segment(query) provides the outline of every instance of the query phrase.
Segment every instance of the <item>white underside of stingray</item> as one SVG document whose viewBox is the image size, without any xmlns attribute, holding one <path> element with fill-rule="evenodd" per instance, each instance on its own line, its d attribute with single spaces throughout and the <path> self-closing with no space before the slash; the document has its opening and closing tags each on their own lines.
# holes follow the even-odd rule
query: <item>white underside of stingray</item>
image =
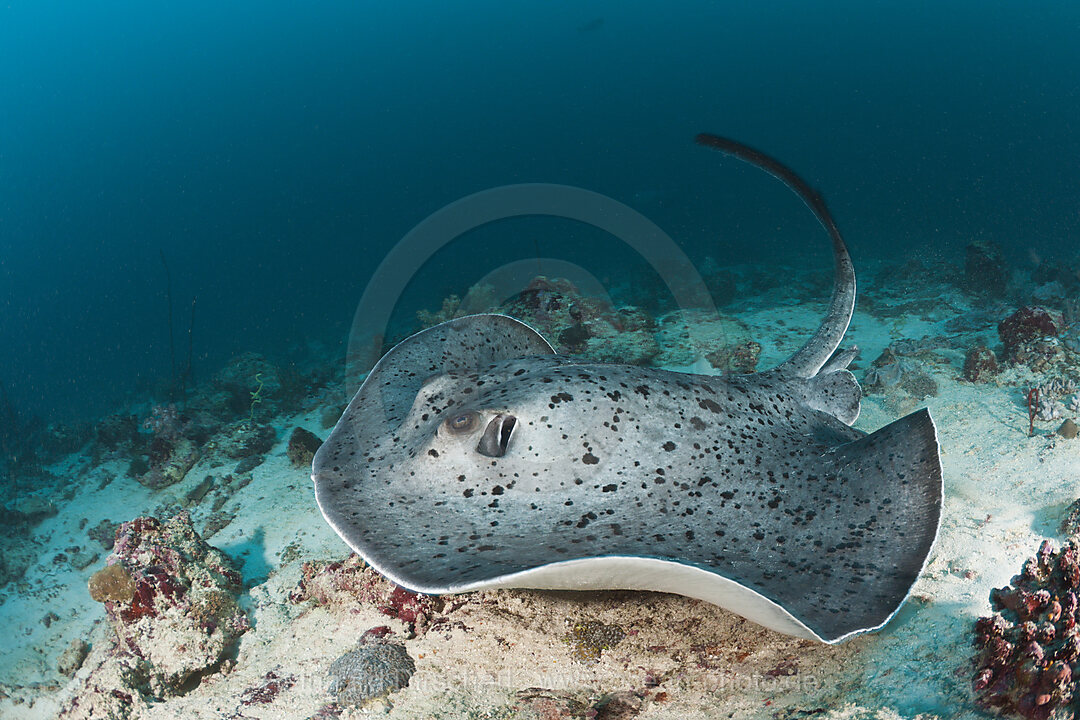
<svg viewBox="0 0 1080 720">
<path fill-rule="evenodd" d="M 378 362 L 312 463 L 316 498 L 324 517 L 348 544 L 389 580 L 415 591 L 439 595 L 497 588 L 581 590 L 626 589 L 677 593 L 716 604 L 777 632 L 832 643 L 882 626 L 897 612 L 927 561 L 939 527 L 942 487 L 936 430 L 927 410 L 912 413 L 869 435 L 849 427 L 858 416 L 861 388 L 846 368 L 855 351 L 836 352 L 847 329 L 855 299 L 854 274 L 846 248 L 821 198 L 786 167 L 756 151 L 720 138 L 701 136 L 699 142 L 753 163 L 786 182 L 818 216 L 833 241 L 836 282 L 827 317 L 813 337 L 790 360 L 763 374 L 715 378 L 559 357 L 537 332 L 502 314 L 469 316 L 435 326 L 400 343 Z"/>
</svg>

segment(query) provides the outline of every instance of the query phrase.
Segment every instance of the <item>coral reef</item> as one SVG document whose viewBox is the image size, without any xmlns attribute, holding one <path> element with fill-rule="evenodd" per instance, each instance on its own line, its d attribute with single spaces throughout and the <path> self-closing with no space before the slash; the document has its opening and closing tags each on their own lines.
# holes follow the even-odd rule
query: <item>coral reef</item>
<svg viewBox="0 0 1080 720">
<path fill-rule="evenodd" d="M 437 311 L 421 310 L 417 312 L 417 318 L 422 327 L 428 327 L 462 316 L 476 313 L 491 312 L 497 310 L 499 302 L 495 289 L 491 284 L 482 281 L 470 287 L 463 298 L 455 294 L 450 295 L 442 301 L 441 308 Z"/>
<path fill-rule="evenodd" d="M 118 638 L 118 652 L 124 655 L 143 681 L 138 685 L 155 698 L 179 693 L 189 679 L 213 669 L 223 660 L 241 634 L 249 628 L 248 620 L 236 603 L 242 580 L 225 555 L 204 542 L 194 531 L 188 514 L 182 513 L 163 523 L 152 517 L 141 517 L 121 525 L 109 566 L 92 577 L 90 585 L 93 598 L 103 603 Z"/>
<path fill-rule="evenodd" d="M 138 482 L 150 488 L 161 488 L 180 482 L 198 460 L 201 454 L 195 442 L 185 434 L 191 430 L 191 422 L 177 410 L 176 405 L 153 406 L 151 414 L 143 423 L 142 428 L 150 433 L 145 444 L 146 462 L 131 464 Z"/>
<path fill-rule="evenodd" d="M 1058 347 L 1056 343 L 1048 342 L 1047 338 L 1056 338 L 1064 328 L 1064 321 L 1060 313 L 1038 305 L 1028 305 L 1021 308 L 1001 321 L 998 326 L 998 332 L 1004 346 L 1005 358 L 1010 362 L 1028 365 L 1037 370 L 1045 366 Z"/>
<path fill-rule="evenodd" d="M 920 401 L 929 396 L 936 396 L 939 390 L 937 383 L 930 375 L 920 368 L 917 362 L 907 357 L 903 357 L 890 346 L 876 359 L 872 362 L 872 367 L 866 372 L 863 383 L 864 394 L 884 393 L 892 389 L 900 389 L 915 400 Z"/>
<path fill-rule="evenodd" d="M 1080 547 L 1074 538 L 1056 552 L 1049 541 L 1044 541 L 1035 556 L 1025 562 L 1021 573 L 1013 578 L 1011 585 L 991 591 L 990 600 L 995 614 L 981 618 L 975 623 L 976 667 L 973 685 L 982 706 L 1036 720 L 1046 720 L 1059 710 L 1070 707 L 1076 692 L 1075 676 L 1080 667 L 1080 629 L 1077 625 L 1077 593 L 1080 588 Z"/>
<path fill-rule="evenodd" d="M 287 449 L 287 456 L 293 466 L 298 468 L 311 466 L 314 455 L 323 443 L 319 438 L 305 429 L 299 427 L 294 429 L 289 439 Z"/>
<path fill-rule="evenodd" d="M 333 679 L 328 689 L 331 694 L 335 695 L 337 704 L 343 707 L 361 707 L 386 696 L 390 693 L 406 686 L 415 671 L 415 664 L 403 645 L 386 640 L 383 633 L 366 632 L 355 647 L 334 661 L 329 668 L 329 674 Z"/>
<path fill-rule="evenodd" d="M 173 445 L 167 448 L 167 454 L 157 458 L 151 463 L 146 471 L 135 476 L 139 483 L 151 488 L 163 488 L 181 481 L 198 460 L 200 455 L 199 450 L 193 442 L 186 438 L 182 438 Z"/>
<path fill-rule="evenodd" d="M 969 349 L 965 357 L 963 368 L 963 377 L 970 382 L 977 383 L 986 382 L 991 378 L 999 374 L 1001 370 L 995 353 L 985 345 L 979 344 Z"/>
<path fill-rule="evenodd" d="M 207 392 L 206 405 L 214 409 L 214 414 L 220 417 L 250 416 L 252 412 L 252 393 L 257 392 L 260 400 L 255 411 L 256 417 L 276 414 L 290 404 L 299 389 L 290 386 L 294 383 L 281 369 L 259 354 L 248 352 L 233 358 L 211 379 L 212 391 Z"/>
</svg>

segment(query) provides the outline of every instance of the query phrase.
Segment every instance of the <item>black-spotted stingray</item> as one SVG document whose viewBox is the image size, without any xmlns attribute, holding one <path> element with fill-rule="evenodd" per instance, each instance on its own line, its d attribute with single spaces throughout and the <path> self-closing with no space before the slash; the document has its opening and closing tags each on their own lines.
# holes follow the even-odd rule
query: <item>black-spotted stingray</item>
<svg viewBox="0 0 1080 720">
<path fill-rule="evenodd" d="M 826 319 L 809 341 L 789 359 L 772 370 L 748 375 L 704 376 L 559 356 L 537 332 L 511 317 L 493 314 L 462 317 L 417 333 L 394 347 L 377 363 L 313 461 L 317 503 L 328 522 L 353 549 L 387 578 L 417 592 L 440 594 L 504 587 L 562 589 L 641 589 L 676 593 L 712 602 L 777 631 L 831 643 L 883 625 L 898 610 L 925 563 L 939 528 L 942 476 L 935 428 L 927 409 L 917 411 L 870 434 L 849 427 L 859 415 L 861 388 L 847 368 L 855 350 L 837 352 L 853 312 L 856 281 L 847 249 L 821 197 L 781 163 L 736 142 L 704 134 L 698 142 L 755 164 L 782 180 L 802 198 L 829 232 L 835 256 L 835 287 Z"/>
</svg>

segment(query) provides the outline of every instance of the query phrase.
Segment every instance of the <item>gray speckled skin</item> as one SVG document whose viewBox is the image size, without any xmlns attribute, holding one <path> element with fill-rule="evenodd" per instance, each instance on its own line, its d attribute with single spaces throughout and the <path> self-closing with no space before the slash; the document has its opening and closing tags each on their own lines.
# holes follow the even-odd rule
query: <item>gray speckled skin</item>
<svg viewBox="0 0 1080 720">
<path fill-rule="evenodd" d="M 868 435 L 849 427 L 858 415 L 860 388 L 845 366 L 853 354 L 841 353 L 826 363 L 844 334 L 854 297 L 854 273 L 837 259 L 838 284 L 826 328 L 790 361 L 769 372 L 716 378 L 557 356 L 535 331 L 505 315 L 478 315 L 453 320 L 411 336 L 379 361 L 316 456 L 313 469 L 317 500 L 327 520 L 358 553 L 396 582 L 427 593 L 497 585 L 535 586 L 506 576 L 581 558 L 652 558 L 699 569 L 754 592 L 726 606 L 755 618 L 747 603 L 772 601 L 808 630 L 771 626 L 829 642 L 881 625 L 898 609 L 924 564 L 936 536 L 941 504 L 941 471 L 934 425 L 924 409 Z M 501 458 L 477 451 L 486 427 L 499 414 L 518 420 Z M 451 425 L 463 416 L 475 420 L 465 432 Z"/>
<path fill-rule="evenodd" d="M 329 521 L 363 557 L 410 587 L 439 592 L 562 560 L 607 555 L 639 555 L 692 564 L 732 579 L 770 598 L 823 637 L 879 625 L 900 604 L 920 570 L 936 533 L 940 478 L 933 425 L 923 410 L 868 436 L 801 401 L 810 382 L 769 373 L 719 378 L 626 366 L 585 363 L 551 354 L 506 359 L 436 375 L 425 384 L 416 369 L 418 348 L 433 357 L 426 370 L 471 363 L 452 356 L 500 335 L 520 334 L 515 348 L 535 347 L 543 340 L 525 325 L 498 315 L 461 318 L 420 333 L 386 356 L 359 393 L 315 459 L 318 501 Z M 519 419 L 505 457 L 491 458 L 475 452 L 486 422 L 501 411 Z M 473 432 L 457 437 L 446 430 L 444 420 L 475 409 L 484 418 Z M 379 390 L 394 388 L 396 397 L 378 399 Z"/>
</svg>

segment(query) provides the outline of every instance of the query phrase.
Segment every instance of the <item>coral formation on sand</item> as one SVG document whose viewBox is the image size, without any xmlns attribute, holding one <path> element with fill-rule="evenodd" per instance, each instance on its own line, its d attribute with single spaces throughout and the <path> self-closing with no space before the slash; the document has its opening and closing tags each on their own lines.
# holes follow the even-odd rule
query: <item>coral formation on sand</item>
<svg viewBox="0 0 1080 720">
<path fill-rule="evenodd" d="M 542 688 L 529 688 L 517 692 L 512 717 L 522 720 L 558 720 L 562 719 L 607 720 L 630 720 L 638 715 L 645 707 L 645 699 L 642 693 L 633 691 L 622 691 L 607 693 L 597 699 L 581 694 Z"/>
<path fill-rule="evenodd" d="M 528 324 L 541 333 L 560 353 L 582 355 L 596 361 L 647 365 L 660 351 L 653 333 L 656 323 L 646 311 L 635 306 L 614 307 L 608 298 L 585 296 L 575 284 L 566 279 L 537 276 L 520 292 L 496 306 L 496 298 L 481 285 L 475 293 L 471 290 L 464 301 L 458 301 L 456 296 L 449 296 L 438 313 L 419 313 L 422 325 L 429 326 L 454 317 L 477 312 L 498 312 L 507 314 Z"/>
<path fill-rule="evenodd" d="M 262 677 L 262 681 L 259 685 L 247 688 L 240 695 L 240 706 L 264 705 L 272 703 L 282 693 L 295 685 L 296 679 L 295 675 L 280 676 L 276 669 L 269 671 Z M 236 717 L 242 717 L 241 713 L 237 712 Z"/>
<path fill-rule="evenodd" d="M 1075 540 L 1071 540 L 1056 552 L 1049 541 L 1044 541 L 1035 556 L 1025 562 L 1021 573 L 1013 577 L 1011 585 L 991 591 L 990 600 L 994 614 L 981 618 L 975 623 L 976 669 L 973 685 L 982 706 L 1032 719 L 1044 720 L 1071 706 L 1077 690 L 1075 679 L 1080 668 L 1080 629 L 1077 625 L 1080 584 L 1080 547 Z"/>
<path fill-rule="evenodd" d="M 94 573 L 88 581 L 88 588 L 91 598 L 97 602 L 127 603 L 131 601 L 134 596 L 136 585 L 129 572 L 120 564 L 112 564 Z"/>
<path fill-rule="evenodd" d="M 6 530 L 0 536 L 0 586 L 22 577 L 37 555 L 39 548 L 32 535 L 33 528 L 43 520 L 57 514 L 57 506 L 46 498 L 36 495 L 22 495 L 9 500 L 0 507 L 0 522 Z"/>
<path fill-rule="evenodd" d="M 406 686 L 415 671 L 415 664 L 403 645 L 386 640 L 383 633 L 367 633 L 363 635 L 356 646 L 333 662 L 328 671 L 333 680 L 327 690 L 336 697 L 337 705 L 345 707 L 359 707 L 386 696 L 390 693 Z"/>
<path fill-rule="evenodd" d="M 1033 413 L 1035 418 L 1042 421 L 1058 420 L 1064 417 L 1066 411 L 1072 408 L 1072 402 L 1066 397 L 1077 391 L 1077 383 L 1069 378 L 1057 377 L 1047 381 L 1029 391 L 1029 401 L 1034 405 L 1028 410 Z M 1066 404 L 1070 405 L 1067 409 Z"/>
<path fill-rule="evenodd" d="M 57 670 L 63 675 L 71 677 L 80 669 L 88 654 L 91 646 L 84 640 L 80 638 L 75 638 L 62 653 L 58 659 L 57 664 Z"/>
<path fill-rule="evenodd" d="M 211 445 L 217 452 L 226 457 L 237 460 L 243 460 L 263 455 L 271 449 L 276 440 L 276 433 L 272 425 L 252 424 L 245 420 L 234 422 L 222 429 L 215 437 Z"/>
<path fill-rule="evenodd" d="M 224 659 L 240 635 L 250 627 L 247 618 L 236 602 L 242 579 L 222 552 L 210 546 L 195 533 L 188 515 L 183 512 L 163 523 L 152 517 L 141 517 L 120 525 L 109 566 L 94 575 L 89 585 L 93 598 L 103 603 L 118 638 L 117 652 L 130 656 L 131 664 L 145 680 L 145 688 L 154 698 L 178 693 L 188 680 L 213 668 Z"/>
<path fill-rule="evenodd" d="M 136 478 L 143 485 L 153 488 L 165 487 L 180 482 L 200 457 L 200 452 L 196 444 L 187 434 L 191 429 L 191 422 L 178 411 L 175 405 L 154 406 L 151 415 L 143 422 L 143 429 L 150 433 L 146 441 L 147 464 L 143 472 L 137 473 Z"/>
<path fill-rule="evenodd" d="M 292 465 L 297 468 L 304 467 L 310 468 L 315 453 L 323 442 L 312 433 L 300 427 L 294 429 L 289 439 L 287 449 L 287 455 Z"/>
<path fill-rule="evenodd" d="M 968 350 L 963 367 L 963 377 L 970 382 L 986 382 L 1001 371 L 996 354 L 983 344 L 978 344 Z"/>
<path fill-rule="evenodd" d="M 1080 432 L 1080 429 L 1072 419 L 1066 419 L 1058 428 L 1055 432 L 1060 436 L 1066 439 L 1075 439 Z"/>
<path fill-rule="evenodd" d="M 1005 357 L 1009 362 L 1027 365 L 1037 370 L 1045 366 L 1052 358 L 1058 348 L 1058 344 L 1049 340 L 1058 336 L 1065 327 L 1063 316 L 1056 311 L 1035 305 L 1021 307 L 998 324 L 998 334 L 1004 346 Z"/>
<path fill-rule="evenodd" d="M 345 561 L 306 561 L 302 567 L 302 579 L 289 595 L 290 601 L 296 603 L 311 601 L 319 605 L 352 605 L 361 603 L 376 607 L 384 614 L 402 621 L 410 631 L 419 634 L 424 633 L 443 605 L 442 598 L 415 593 L 395 585 L 376 572 L 357 555 L 350 555 Z"/>
<path fill-rule="evenodd" d="M 749 340 L 706 354 L 705 358 L 713 367 L 738 373 L 753 373 L 757 366 L 762 350 L 761 344 L 753 340 Z"/>
</svg>

